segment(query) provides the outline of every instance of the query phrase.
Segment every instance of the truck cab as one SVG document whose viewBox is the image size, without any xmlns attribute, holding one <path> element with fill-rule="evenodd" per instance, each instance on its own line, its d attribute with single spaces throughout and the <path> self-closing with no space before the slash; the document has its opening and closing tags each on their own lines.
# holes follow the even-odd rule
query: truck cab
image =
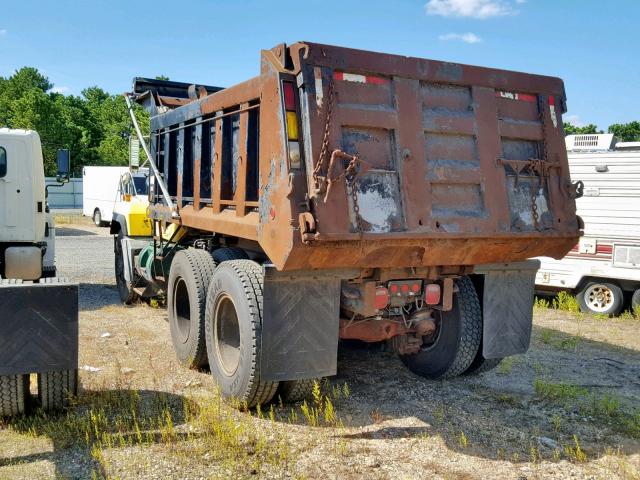
<svg viewBox="0 0 640 480">
<path fill-rule="evenodd" d="M 25 413 L 35 403 L 31 401 L 30 374 L 37 375 L 37 403 L 45 410 L 65 407 L 69 397 L 77 392 L 78 330 L 78 285 L 55 277 L 54 248 L 55 234 L 52 217 L 47 206 L 43 159 L 39 134 L 33 131 L 2 128 L 0 132 L 0 341 L 4 346 L 0 353 L 0 417 Z M 63 184 L 69 177 L 69 153 L 64 150 L 58 152 L 58 178 Z"/>
<path fill-rule="evenodd" d="M 54 264 L 45 265 L 43 260 L 48 249 L 53 249 L 53 240 L 49 241 L 53 226 L 52 218 L 45 208 L 45 183 L 42 152 L 40 146 L 40 139 L 37 132 L 26 130 L 11 130 L 4 128 L 0 130 L 0 201 L 5 207 L 0 209 L 0 277 L 27 280 L 36 280 L 45 275 L 45 269 L 48 274 L 54 273 Z M 48 261 L 52 262 L 53 258 L 46 256 Z"/>
</svg>

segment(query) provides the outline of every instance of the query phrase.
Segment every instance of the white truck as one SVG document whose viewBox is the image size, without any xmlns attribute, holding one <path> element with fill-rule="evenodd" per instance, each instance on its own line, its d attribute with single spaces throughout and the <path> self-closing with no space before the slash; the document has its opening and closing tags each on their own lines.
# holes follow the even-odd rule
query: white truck
<svg viewBox="0 0 640 480">
<path fill-rule="evenodd" d="M 34 131 L 0 128 L 0 417 L 24 413 L 34 404 L 30 391 L 30 375 L 36 373 L 38 403 L 44 410 L 64 407 L 69 396 L 77 392 L 78 336 L 78 286 L 57 278 L 54 260 L 55 229 L 52 217 L 47 206 L 43 159 L 39 135 Z M 58 151 L 58 177 L 60 181 L 68 181 L 69 165 L 68 150 Z"/>
<path fill-rule="evenodd" d="M 147 182 L 148 172 L 145 168 L 130 174 L 130 167 L 106 166 L 84 166 L 83 171 L 83 215 L 92 218 L 96 226 L 108 226 L 111 222 L 115 205 L 124 191 L 131 196 L 139 195 L 141 198 L 146 197 L 148 190 Z"/>
<path fill-rule="evenodd" d="M 613 134 L 595 134 L 590 135 L 568 135 L 566 141 L 571 178 L 584 182 L 583 196 L 576 200 L 577 212 L 584 222 L 584 235 L 576 246 L 560 261 L 541 257 L 542 263 L 536 277 L 536 288 L 540 291 L 568 290 L 575 294 L 583 312 L 617 316 L 625 306 L 625 296 L 630 298 L 632 308 L 640 308 L 640 142 L 617 142 Z"/>
<path fill-rule="evenodd" d="M 83 215 L 92 218 L 96 226 L 104 226 L 111 223 L 113 210 L 117 195 L 119 182 L 122 175 L 128 171 L 128 167 L 84 166 L 82 175 L 83 181 Z"/>
</svg>

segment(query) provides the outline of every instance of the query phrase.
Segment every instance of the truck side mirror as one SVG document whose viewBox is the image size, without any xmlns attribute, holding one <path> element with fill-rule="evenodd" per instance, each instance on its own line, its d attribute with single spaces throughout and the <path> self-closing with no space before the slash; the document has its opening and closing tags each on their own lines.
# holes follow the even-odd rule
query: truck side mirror
<svg viewBox="0 0 640 480">
<path fill-rule="evenodd" d="M 70 153 L 68 149 L 59 149 L 57 152 L 57 182 L 68 182 L 70 174 Z"/>
</svg>

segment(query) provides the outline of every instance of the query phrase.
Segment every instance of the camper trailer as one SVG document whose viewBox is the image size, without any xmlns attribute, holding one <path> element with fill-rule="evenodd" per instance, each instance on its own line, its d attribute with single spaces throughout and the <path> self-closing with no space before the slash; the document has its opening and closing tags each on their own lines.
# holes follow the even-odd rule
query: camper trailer
<svg viewBox="0 0 640 480">
<path fill-rule="evenodd" d="M 566 141 L 571 178 L 584 182 L 583 196 L 576 200 L 577 212 L 584 222 L 584 235 L 573 249 L 561 260 L 541 258 L 542 264 L 536 278 L 536 289 L 550 291 L 567 290 L 576 294 L 581 308 L 585 313 L 618 315 L 630 300 L 632 308 L 640 308 L 640 142 L 618 142 L 612 134 L 595 134 L 591 135 L 568 135 Z"/>
</svg>

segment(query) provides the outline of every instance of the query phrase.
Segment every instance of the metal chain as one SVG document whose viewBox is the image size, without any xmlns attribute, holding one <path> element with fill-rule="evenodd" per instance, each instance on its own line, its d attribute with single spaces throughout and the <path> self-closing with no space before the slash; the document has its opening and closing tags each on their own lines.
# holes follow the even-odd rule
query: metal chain
<svg viewBox="0 0 640 480">
<path fill-rule="evenodd" d="M 328 87 L 327 112 L 325 122 L 325 126 L 319 159 L 314 169 L 312 174 L 316 190 L 320 192 L 323 191 L 326 186 L 326 176 L 320 181 L 320 175 L 327 161 L 327 156 L 329 148 L 329 141 L 333 108 L 334 94 L 334 82 L 331 80 Z"/>
</svg>

